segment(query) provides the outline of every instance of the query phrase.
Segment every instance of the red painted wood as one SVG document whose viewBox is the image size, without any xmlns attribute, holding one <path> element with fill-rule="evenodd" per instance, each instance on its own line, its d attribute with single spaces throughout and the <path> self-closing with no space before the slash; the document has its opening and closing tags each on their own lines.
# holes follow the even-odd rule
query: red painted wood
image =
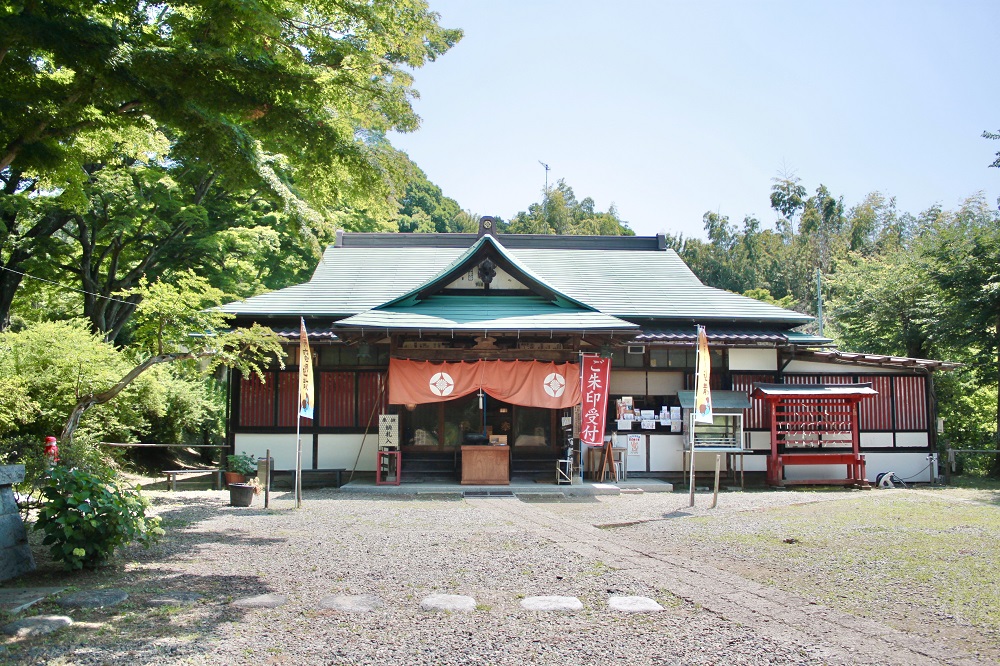
<svg viewBox="0 0 1000 666">
<path fill-rule="evenodd" d="M 319 424 L 324 427 L 355 427 L 355 372 L 319 372 L 320 394 L 318 400 Z"/>
<path fill-rule="evenodd" d="M 925 378 L 920 376 L 896 376 L 894 381 L 896 412 L 896 431 L 926 431 L 928 426 Z"/>
<path fill-rule="evenodd" d="M 264 373 L 266 383 L 262 383 L 254 373 L 249 376 L 242 377 L 240 387 L 240 410 L 239 425 L 250 427 L 269 427 L 274 425 L 274 398 L 275 380 L 274 373 Z"/>
</svg>

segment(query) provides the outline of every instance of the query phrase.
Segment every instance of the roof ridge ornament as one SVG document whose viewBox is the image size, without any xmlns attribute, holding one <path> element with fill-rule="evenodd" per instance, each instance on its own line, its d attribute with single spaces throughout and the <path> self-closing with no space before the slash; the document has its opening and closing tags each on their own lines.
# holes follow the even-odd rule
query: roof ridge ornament
<svg viewBox="0 0 1000 666">
<path fill-rule="evenodd" d="M 495 227 L 496 221 L 493 216 L 482 216 L 479 221 L 479 226 L 478 237 L 481 237 L 485 235 L 496 236 Z"/>
</svg>

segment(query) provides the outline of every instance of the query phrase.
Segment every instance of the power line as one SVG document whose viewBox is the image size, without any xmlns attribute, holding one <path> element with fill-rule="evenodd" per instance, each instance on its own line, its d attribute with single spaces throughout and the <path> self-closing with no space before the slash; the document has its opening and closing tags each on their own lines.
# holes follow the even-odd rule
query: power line
<svg viewBox="0 0 1000 666">
<path fill-rule="evenodd" d="M 48 283 L 63 289 L 69 290 L 114 302 L 130 305 L 136 305 L 136 303 L 103 295 L 77 288 L 64 285 L 54 281 L 32 275 L 3 266 L 0 266 L 0 270 L 6 271 L 39 281 Z"/>
</svg>

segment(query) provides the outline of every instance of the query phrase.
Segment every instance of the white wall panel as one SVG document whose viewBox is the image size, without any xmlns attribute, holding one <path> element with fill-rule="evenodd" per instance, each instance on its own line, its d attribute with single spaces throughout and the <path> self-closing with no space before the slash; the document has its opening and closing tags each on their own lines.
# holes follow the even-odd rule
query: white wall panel
<svg viewBox="0 0 1000 666">
<path fill-rule="evenodd" d="M 729 351 L 729 369 L 732 371 L 777 371 L 777 350 L 773 349 L 751 349 L 731 348 Z"/>
<path fill-rule="evenodd" d="M 862 432 L 860 435 L 860 443 L 861 447 L 890 447 L 894 446 L 892 433 L 868 433 Z"/>
<path fill-rule="evenodd" d="M 924 432 L 896 432 L 896 447 L 927 447 L 929 442 L 928 437 L 928 433 Z"/>
<path fill-rule="evenodd" d="M 637 455 L 630 455 L 626 451 L 626 463 L 628 471 L 637 472 L 644 472 L 647 468 L 647 435 L 640 434 L 639 450 Z M 629 449 L 628 444 L 628 434 L 623 432 L 615 435 L 615 439 L 614 446 Z"/>
<path fill-rule="evenodd" d="M 650 372 L 648 375 L 648 385 L 649 395 L 654 396 L 674 395 L 679 391 L 683 390 L 684 374 L 680 372 Z"/>
<path fill-rule="evenodd" d="M 682 471 L 683 467 L 682 455 L 684 439 L 684 435 L 662 435 L 654 434 L 649 436 L 650 440 L 649 467 L 650 471 Z"/>
<path fill-rule="evenodd" d="M 378 437 L 371 434 L 364 440 L 364 447 L 359 458 L 358 449 L 362 442 L 363 435 L 359 434 L 319 435 L 318 450 L 318 468 L 322 469 L 341 468 L 348 470 L 354 469 L 356 459 L 357 461 L 356 471 L 374 472 Z M 402 458 L 403 462 L 403 471 L 405 475 L 405 453 Z"/>
<path fill-rule="evenodd" d="M 294 433 L 282 434 L 236 433 L 235 438 L 235 448 L 238 453 L 247 452 L 259 458 L 263 458 L 267 449 L 271 450 L 271 456 L 274 460 L 275 469 L 280 470 L 296 469 L 296 437 Z M 312 434 L 302 435 L 302 468 L 312 468 Z"/>
<path fill-rule="evenodd" d="M 925 453 L 864 453 L 866 461 L 866 477 L 874 484 L 879 472 L 892 472 L 906 483 L 927 483 L 931 481 L 931 471 L 934 466 L 930 465 Z"/>
<path fill-rule="evenodd" d="M 612 369 L 610 381 L 610 394 L 623 395 L 646 396 L 646 374 L 644 371 L 628 370 L 618 370 Z"/>
<path fill-rule="evenodd" d="M 769 451 L 771 446 L 771 436 L 770 431 L 753 431 L 748 433 L 750 440 L 750 447 L 754 450 L 762 450 Z"/>
</svg>

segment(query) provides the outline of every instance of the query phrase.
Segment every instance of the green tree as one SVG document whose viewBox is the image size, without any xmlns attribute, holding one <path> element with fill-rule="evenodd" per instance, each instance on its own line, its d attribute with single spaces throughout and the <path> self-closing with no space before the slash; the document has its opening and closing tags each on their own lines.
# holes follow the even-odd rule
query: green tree
<svg viewBox="0 0 1000 666">
<path fill-rule="evenodd" d="M 593 199 L 588 197 L 579 202 L 572 188 L 561 178 L 548 192 L 545 201 L 531 204 L 526 211 L 521 211 L 508 223 L 498 225 L 498 229 L 506 233 L 523 234 L 594 235 L 634 235 L 627 222 L 620 219 L 613 203 L 606 212 L 597 211 Z"/>
<path fill-rule="evenodd" d="M 966 201 L 954 215 L 942 216 L 931 228 L 924 252 L 929 261 L 927 274 L 942 295 L 934 329 L 935 339 L 953 348 L 965 350 L 963 355 L 983 383 L 1000 388 L 1000 271 L 1000 215 L 979 195 Z M 995 396 L 994 442 L 999 454 L 993 468 L 994 475 L 1000 476 L 1000 436 L 995 427 L 1000 420 L 1000 390 Z"/>
<path fill-rule="evenodd" d="M 455 200 L 444 196 L 440 188 L 429 181 L 424 173 L 415 165 L 411 165 L 412 174 L 406 186 L 405 194 L 400 200 L 398 227 L 399 232 L 440 233 L 473 232 L 478 229 L 478 220 L 470 226 L 469 221 Z"/>
<path fill-rule="evenodd" d="M 917 358 L 930 358 L 932 354 L 931 333 L 934 327 L 936 298 L 933 287 L 926 278 L 926 272 L 921 256 L 910 249 L 899 249 L 891 253 L 870 256 L 854 253 L 838 264 L 837 271 L 826 278 L 833 294 L 829 301 L 831 321 L 838 333 L 838 343 L 848 350 L 907 356 Z"/>
<path fill-rule="evenodd" d="M 265 187 L 305 218 L 318 219 L 346 206 L 383 217 L 394 212 L 393 191 L 402 181 L 404 163 L 383 137 L 387 131 L 413 131 L 419 122 L 410 104 L 413 95 L 411 70 L 445 53 L 461 36 L 460 31 L 443 29 L 422 0 L 372 3 L 280 0 L 266 5 L 221 3 L 209 0 L 151 5 L 133 0 L 67 2 L 63 0 L 17 1 L 0 9 L 0 175 L 5 200 L 0 201 L 0 261 L 0 275 L 0 327 L 5 327 L 23 263 L 38 252 L 37 243 L 65 226 L 68 217 L 46 210 L 22 219 L 19 214 L 34 198 L 59 197 L 62 210 L 79 209 L 86 165 L 112 147 L 136 159 L 147 151 L 151 135 L 167 137 L 158 154 L 213 174 L 220 173 L 248 185 Z"/>
<path fill-rule="evenodd" d="M 208 285 L 205 280 L 190 273 L 179 278 L 174 285 L 161 282 L 147 285 L 143 280 L 139 288 L 142 297 L 136 309 L 133 350 L 137 355 L 135 364 L 114 381 L 103 383 L 86 392 L 78 392 L 76 402 L 65 421 L 60 440 L 70 441 L 84 414 L 93 407 L 109 403 L 146 372 L 158 364 L 186 361 L 201 360 L 203 373 L 210 374 L 221 366 L 237 368 L 244 374 L 254 373 L 263 378 L 261 367 L 266 366 L 270 358 L 281 358 L 283 354 L 278 337 L 269 329 L 255 324 L 249 328 L 226 330 L 230 316 L 215 309 L 223 294 Z"/>
</svg>

